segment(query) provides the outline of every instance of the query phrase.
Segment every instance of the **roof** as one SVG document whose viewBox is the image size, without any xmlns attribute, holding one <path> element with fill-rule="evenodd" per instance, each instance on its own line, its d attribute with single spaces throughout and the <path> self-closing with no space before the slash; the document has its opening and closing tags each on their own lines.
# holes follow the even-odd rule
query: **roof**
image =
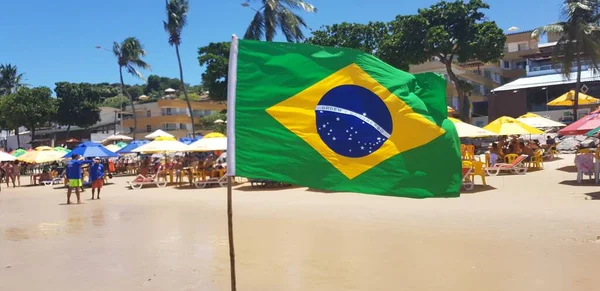
<svg viewBox="0 0 600 291">
<path fill-rule="evenodd" d="M 533 30 L 520 31 L 518 32 L 508 33 L 504 34 L 507 36 L 512 35 L 523 34 L 527 33 L 531 33 L 535 30 L 531 29 Z"/>
<path fill-rule="evenodd" d="M 492 92 L 496 92 L 514 90 L 529 88 L 541 87 L 576 83 L 576 71 L 570 74 L 569 78 L 565 78 L 562 74 L 554 74 L 539 76 L 531 77 L 527 77 L 521 78 L 492 90 Z M 591 71 L 581 71 L 581 82 L 585 82 L 600 81 L 600 75 L 594 75 Z"/>
<path fill-rule="evenodd" d="M 538 48 L 542 48 L 554 46 L 558 43 L 556 42 L 548 42 L 550 43 L 546 43 L 538 44 Z"/>
</svg>

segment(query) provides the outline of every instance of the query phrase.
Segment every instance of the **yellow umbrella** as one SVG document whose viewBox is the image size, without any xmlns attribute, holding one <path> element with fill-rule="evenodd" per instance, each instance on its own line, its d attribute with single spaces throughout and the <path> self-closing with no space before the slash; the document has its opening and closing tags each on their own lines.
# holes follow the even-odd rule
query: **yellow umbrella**
<svg viewBox="0 0 600 291">
<path fill-rule="evenodd" d="M 546 104 L 549 106 L 574 106 L 574 99 L 575 91 L 571 90 Z M 597 104 L 600 100 L 591 96 L 585 94 L 580 92 L 578 96 L 578 105 Z"/>
<path fill-rule="evenodd" d="M 497 136 L 497 134 L 479 127 L 463 122 L 461 120 L 449 117 L 448 119 L 453 122 L 458 133 L 459 137 L 478 137 L 493 136 Z"/>
<path fill-rule="evenodd" d="M 499 135 L 511 135 L 534 134 L 543 134 L 544 132 L 540 130 L 526 124 L 514 118 L 506 116 L 502 116 L 485 126 L 484 129 L 495 133 Z"/>
<path fill-rule="evenodd" d="M 155 153 L 178 152 L 182 152 L 186 151 L 188 146 L 172 137 L 158 137 L 151 142 L 134 149 L 132 152 L 150 153 L 154 154 Z"/>
<path fill-rule="evenodd" d="M 447 113 L 455 113 L 455 112 L 454 108 L 453 108 L 449 106 L 447 106 Z"/>
<path fill-rule="evenodd" d="M 45 146 L 41 146 L 32 151 L 28 152 L 25 154 L 17 158 L 18 161 L 29 163 L 44 163 L 51 162 L 63 159 L 63 157 L 65 154 L 64 152 L 54 151 L 53 148 Z"/>
<path fill-rule="evenodd" d="M 211 132 L 213 133 L 210 133 L 204 136 L 203 138 L 220 138 L 227 137 L 224 134 L 216 132 Z"/>
</svg>

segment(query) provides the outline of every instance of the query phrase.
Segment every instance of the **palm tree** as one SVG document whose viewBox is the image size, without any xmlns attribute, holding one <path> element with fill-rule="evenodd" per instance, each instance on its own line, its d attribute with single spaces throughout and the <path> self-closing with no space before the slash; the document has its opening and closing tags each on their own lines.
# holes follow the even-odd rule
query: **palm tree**
<svg viewBox="0 0 600 291">
<path fill-rule="evenodd" d="M 169 34 L 169 39 L 168 41 L 170 45 L 175 47 L 175 49 L 178 61 L 181 85 L 185 98 L 190 116 L 192 127 L 192 135 L 195 136 L 195 126 L 192 108 L 188 96 L 186 87 L 184 82 L 182 65 L 179 51 L 179 47 L 181 43 L 181 35 L 183 27 L 187 24 L 187 16 L 189 8 L 189 4 L 188 0 L 166 0 L 167 21 L 163 21 L 165 31 Z"/>
<path fill-rule="evenodd" d="M 302 28 L 308 28 L 303 18 L 293 13 L 292 9 L 312 13 L 316 12 L 317 8 L 301 0 L 260 0 L 262 5 L 259 10 L 254 9 L 256 13 L 245 34 L 244 38 L 247 39 L 259 40 L 265 37 L 267 41 L 273 41 L 278 29 L 283 33 L 287 41 L 292 42 L 301 41 L 305 39 Z M 248 1 L 242 5 L 248 8 Z"/>
<path fill-rule="evenodd" d="M 129 98 L 131 102 L 134 122 L 133 138 L 135 141 L 137 129 L 137 118 L 135 110 L 135 104 L 133 99 L 129 92 L 125 88 L 123 77 L 123 67 L 129 73 L 135 77 L 142 79 L 144 79 L 141 73 L 136 68 L 144 69 L 148 69 L 151 67 L 141 58 L 147 55 L 138 39 L 134 37 L 128 37 L 122 43 L 114 42 L 113 45 L 113 52 L 116 57 L 119 66 L 120 80 L 122 92 Z"/>
<path fill-rule="evenodd" d="M 17 66 L 10 64 L 2 64 L 0 67 L 0 96 L 7 95 L 15 92 L 20 87 L 25 85 L 21 83 L 23 78 L 23 73 L 19 74 L 18 71 Z"/>
<path fill-rule="evenodd" d="M 598 73 L 598 65 L 600 58 L 600 26 L 597 25 L 600 17 L 596 12 L 596 4 L 589 0 L 566 0 L 563 6 L 561 13 L 563 21 L 535 29 L 531 37 L 536 38 L 542 35 L 549 34 L 557 34 L 561 36 L 556 45 L 554 51 L 553 61 L 562 65 L 561 74 L 570 79 L 571 70 L 574 63 L 577 70 L 575 88 L 575 92 L 573 110 L 573 117 L 577 119 L 578 102 L 579 94 L 581 87 L 581 67 L 586 61 L 592 64 L 592 69 L 594 73 Z"/>
</svg>

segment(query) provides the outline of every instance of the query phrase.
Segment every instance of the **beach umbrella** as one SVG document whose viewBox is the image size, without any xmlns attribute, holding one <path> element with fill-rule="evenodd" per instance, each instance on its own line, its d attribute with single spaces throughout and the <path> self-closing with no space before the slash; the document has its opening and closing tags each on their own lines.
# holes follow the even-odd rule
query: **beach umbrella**
<svg viewBox="0 0 600 291">
<path fill-rule="evenodd" d="M 44 163 L 56 161 L 63 159 L 64 153 L 52 150 L 53 148 L 45 146 L 40 146 L 35 149 L 24 154 L 16 158 L 19 161 L 36 164 L 39 163 Z"/>
<path fill-rule="evenodd" d="M 530 126 L 537 128 L 563 127 L 566 126 L 565 124 L 552 120 L 530 112 L 521 116 L 516 119 Z"/>
<path fill-rule="evenodd" d="M 62 152 L 64 154 L 71 152 L 72 151 L 68 149 L 63 147 L 54 147 L 53 150 L 58 152 Z"/>
<path fill-rule="evenodd" d="M 179 141 L 187 145 L 189 145 L 201 139 L 203 137 L 198 137 L 194 138 L 184 137 L 185 138 L 180 138 Z"/>
<path fill-rule="evenodd" d="M 22 148 L 18 149 L 17 149 L 11 152 L 10 154 L 14 156 L 14 157 L 18 157 L 23 155 L 27 153 L 28 152 L 24 149 L 20 149 Z"/>
<path fill-rule="evenodd" d="M 193 143 L 188 146 L 188 151 L 198 152 L 209 151 L 218 151 L 227 150 L 227 137 L 216 137 L 214 138 L 204 138 L 197 141 Z"/>
<path fill-rule="evenodd" d="M 224 134 L 216 132 L 211 132 L 213 133 L 210 133 L 204 136 L 203 138 L 220 138 L 227 137 Z"/>
<path fill-rule="evenodd" d="M 122 142 L 122 141 L 115 144 L 120 148 L 122 148 L 128 145 L 127 144 L 126 142 Z"/>
<path fill-rule="evenodd" d="M 149 143 L 149 141 L 143 140 L 134 140 L 124 147 L 120 149 L 115 153 L 120 154 L 127 154 L 132 153 L 132 150 L 142 145 Z"/>
<path fill-rule="evenodd" d="M 580 135 L 585 134 L 594 129 L 600 126 L 600 114 L 597 110 L 588 115 L 574 122 L 557 132 L 561 135 Z"/>
<path fill-rule="evenodd" d="M 453 122 L 456 129 L 458 133 L 459 137 L 477 137 L 494 136 L 499 135 L 495 133 L 473 125 L 463 122 L 461 120 L 449 117 L 448 119 Z"/>
<path fill-rule="evenodd" d="M 454 108 L 453 108 L 449 106 L 447 106 L 447 113 L 451 114 L 454 113 L 455 113 L 455 112 Z"/>
<path fill-rule="evenodd" d="M 143 100 L 141 101 L 147 100 L 150 98 L 146 95 L 142 95 L 138 97 L 138 100 Z"/>
<path fill-rule="evenodd" d="M 64 158 L 71 158 L 75 153 L 82 157 L 87 158 L 99 157 L 101 158 L 118 157 L 117 154 L 109 150 L 101 144 L 93 142 L 84 142 L 76 147 L 69 153 L 64 156 Z"/>
<path fill-rule="evenodd" d="M 226 122 L 221 119 L 218 119 L 213 122 L 216 124 L 221 124 Z"/>
<path fill-rule="evenodd" d="M 163 137 L 174 138 L 174 136 L 164 131 L 159 129 L 150 134 L 145 136 L 146 139 L 153 140 L 159 137 Z"/>
<path fill-rule="evenodd" d="M 0 151 L 0 162 L 12 161 L 16 160 L 16 157 L 12 155 L 2 151 Z"/>
<path fill-rule="evenodd" d="M 132 150 L 132 152 L 138 152 L 146 154 L 161 153 L 176 152 L 180 152 L 187 151 L 188 146 L 172 137 L 158 137 L 153 141 L 146 144 L 140 146 Z"/>
<path fill-rule="evenodd" d="M 105 143 L 117 141 L 130 141 L 134 139 L 128 136 L 118 134 L 118 135 L 113 134 L 113 135 L 110 136 L 103 140 L 102 139 L 102 143 Z"/>
<path fill-rule="evenodd" d="M 484 129 L 495 133 L 499 135 L 512 135 L 535 134 L 544 134 L 544 132 L 534 127 L 528 125 L 514 118 L 506 116 L 502 116 L 485 126 Z"/>
<path fill-rule="evenodd" d="M 585 135 L 591 137 L 597 136 L 599 131 L 600 131 L 600 127 L 598 127 L 586 133 Z"/>
<path fill-rule="evenodd" d="M 122 148 L 115 144 L 111 144 L 106 146 L 105 147 L 105 148 L 111 151 L 116 153 L 116 152 Z"/>
<path fill-rule="evenodd" d="M 547 103 L 548 106 L 574 106 L 574 99 L 575 91 L 571 90 L 566 93 Z M 579 91 L 578 100 L 578 105 L 584 105 L 595 104 L 599 102 L 600 100 L 591 96 L 585 94 Z"/>
</svg>

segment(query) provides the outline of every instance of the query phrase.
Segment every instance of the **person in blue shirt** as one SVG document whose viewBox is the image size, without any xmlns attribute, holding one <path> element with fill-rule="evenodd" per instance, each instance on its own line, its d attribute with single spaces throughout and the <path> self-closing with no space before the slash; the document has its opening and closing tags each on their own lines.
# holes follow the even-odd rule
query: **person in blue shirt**
<svg viewBox="0 0 600 291">
<path fill-rule="evenodd" d="M 73 189 L 74 189 L 77 197 L 77 204 L 81 204 L 80 195 L 80 189 L 83 185 L 82 180 L 82 171 L 81 166 L 84 164 L 91 164 L 93 161 L 88 161 L 82 160 L 78 154 L 73 154 L 72 159 L 67 165 L 65 170 L 67 178 L 69 182 L 67 194 L 67 204 L 71 204 L 70 198 Z"/>
<path fill-rule="evenodd" d="M 99 157 L 95 157 L 93 165 L 90 168 L 90 179 L 92 182 L 92 198 L 90 199 L 94 200 L 95 189 L 96 190 L 97 188 L 97 199 L 100 199 L 100 191 L 103 185 L 105 172 L 104 167 L 101 162 Z"/>
</svg>

